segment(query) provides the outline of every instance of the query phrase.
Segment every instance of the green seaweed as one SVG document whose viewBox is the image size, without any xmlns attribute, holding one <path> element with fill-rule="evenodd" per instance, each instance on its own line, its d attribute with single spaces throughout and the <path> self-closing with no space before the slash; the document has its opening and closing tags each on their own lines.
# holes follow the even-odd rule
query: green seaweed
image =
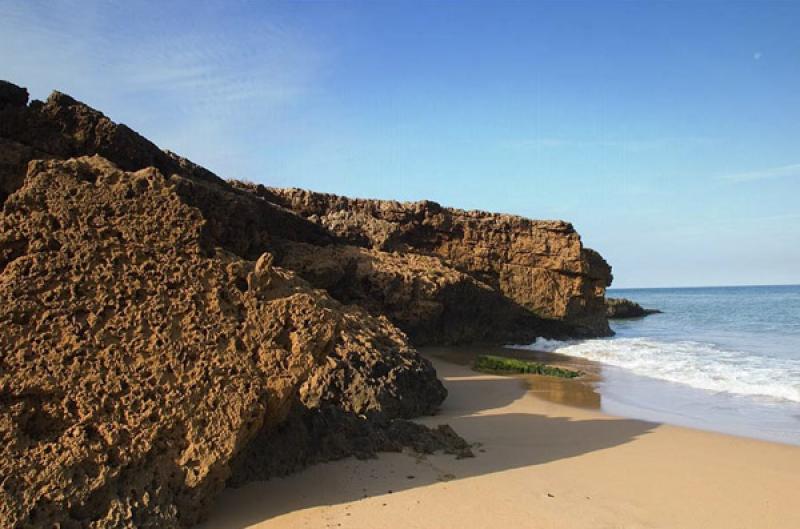
<svg viewBox="0 0 800 529">
<path fill-rule="evenodd" d="M 478 371 L 531 374 L 550 376 L 565 378 L 575 378 L 581 376 L 582 372 L 564 368 L 552 366 L 538 362 L 524 360 L 492 355 L 479 355 L 474 362 L 473 368 Z"/>
</svg>

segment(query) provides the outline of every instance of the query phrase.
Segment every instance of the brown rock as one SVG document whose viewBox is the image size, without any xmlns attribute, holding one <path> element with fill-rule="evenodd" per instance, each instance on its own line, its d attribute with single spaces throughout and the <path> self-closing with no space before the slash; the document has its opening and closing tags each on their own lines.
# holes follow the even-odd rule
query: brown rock
<svg viewBox="0 0 800 529">
<path fill-rule="evenodd" d="M 373 318 L 354 306 L 347 309 L 263 257 L 256 264 L 207 245 L 201 212 L 185 204 L 175 186 L 154 169 L 125 173 L 99 157 L 32 163 L 23 187 L 8 198 L 0 218 L 0 472 L 0 527 L 175 527 L 191 525 L 230 475 L 229 464 L 250 441 L 273 430 L 297 402 L 300 387 L 305 401 L 325 401 L 348 411 L 406 415 L 432 410 L 445 396 L 432 368 L 409 347 L 403 335 L 386 320 Z M 386 367 L 363 379 L 369 389 L 352 380 L 364 365 Z M 420 383 L 430 387 L 429 392 L 418 392 Z"/>
<path fill-rule="evenodd" d="M 409 446 L 453 445 L 451 430 L 430 437 L 402 420 L 434 411 L 446 394 L 430 364 L 419 356 L 393 321 L 420 343 L 531 341 L 534 337 L 608 333 L 603 296 L 611 271 L 600 255 L 583 247 L 571 224 L 443 208 L 432 202 L 403 204 L 229 183 L 189 161 L 159 148 L 127 127 L 61 93 L 27 104 L 27 90 L 0 82 L 0 316 L 0 527 L 179 527 L 193 523 L 223 483 L 282 474 L 312 462 Z M 296 277 L 291 269 L 349 305 L 345 306 Z"/>
<path fill-rule="evenodd" d="M 610 333 L 605 315 L 604 290 L 611 280 L 610 267 L 597 253 L 584 247 L 570 224 L 557 221 L 533 221 L 519 217 L 444 208 L 433 202 L 405 203 L 355 199 L 297 190 L 278 190 L 236 182 L 233 187 L 208 171 L 168 151 L 164 151 L 123 125 L 117 125 L 99 112 L 57 91 L 45 102 L 0 110 L 0 155 L 0 200 L 21 186 L 25 165 L 31 159 L 101 154 L 124 169 L 135 170 L 152 165 L 171 177 L 185 202 L 201 211 L 206 221 L 202 233 L 212 243 L 251 260 L 267 251 L 274 252 L 286 242 L 326 247 L 338 241 L 374 250 L 372 261 L 389 264 L 394 253 L 438 258 L 431 266 L 467 275 L 436 294 L 400 291 L 416 287 L 417 281 L 384 282 L 386 274 L 368 275 L 369 288 L 358 288 L 353 277 L 339 283 L 335 294 L 341 301 L 367 304 L 373 313 L 385 314 L 421 343 L 532 341 L 535 336 L 606 335 Z M 301 272 L 318 286 L 331 289 L 331 285 L 309 269 L 321 267 L 286 250 L 277 255 L 286 267 L 291 261 L 303 265 Z M 401 314 L 390 302 L 399 296 L 410 300 Z M 427 273 L 421 263 L 416 269 L 422 275 Z M 352 262 L 352 256 L 344 256 L 343 265 Z M 480 307 L 468 308 L 467 302 L 479 303 Z M 391 292 L 381 291 L 382 285 L 391 287 Z M 440 313 L 425 324 L 429 314 Z"/>
<path fill-rule="evenodd" d="M 605 315 L 604 292 L 612 279 L 610 267 L 595 251 L 585 248 L 571 224 L 561 221 L 535 221 L 515 216 L 444 208 L 433 202 L 402 203 L 391 201 L 356 199 L 295 189 L 272 189 L 238 183 L 240 187 L 246 188 L 270 201 L 280 204 L 325 227 L 347 243 L 386 252 L 411 253 L 437 257 L 446 265 L 468 274 L 539 318 L 556 322 L 550 335 L 563 334 L 565 323 L 571 335 L 609 335 L 610 331 Z"/>
<path fill-rule="evenodd" d="M 567 336 L 571 329 L 566 325 L 541 318 L 470 275 L 445 264 L 440 257 L 411 252 L 397 253 L 346 245 L 331 245 L 322 247 L 301 243 L 283 243 L 278 250 L 281 265 L 293 270 L 317 287 L 325 289 L 334 297 L 344 303 L 361 305 L 374 314 L 384 314 L 407 333 L 415 344 L 450 344 L 474 342 L 504 343 L 532 342 L 538 336 Z"/>
<path fill-rule="evenodd" d="M 0 104 L 0 202 L 22 185 L 28 161 L 35 159 L 58 159 L 99 154 L 123 169 L 133 171 L 153 166 L 166 176 L 181 176 L 175 182 L 178 192 L 188 204 L 200 209 L 205 219 L 204 234 L 217 244 L 238 255 L 252 259 L 269 250 L 270 240 L 275 237 L 323 244 L 332 240 L 324 229 L 262 199 L 236 189 L 209 171 L 168 151 L 164 151 L 123 124 L 116 124 L 100 112 L 55 90 L 45 103 L 35 101 L 28 106 L 12 105 L 4 108 Z M 4 83 L 10 93 L 21 90 L 27 95 L 25 89 Z"/>
</svg>

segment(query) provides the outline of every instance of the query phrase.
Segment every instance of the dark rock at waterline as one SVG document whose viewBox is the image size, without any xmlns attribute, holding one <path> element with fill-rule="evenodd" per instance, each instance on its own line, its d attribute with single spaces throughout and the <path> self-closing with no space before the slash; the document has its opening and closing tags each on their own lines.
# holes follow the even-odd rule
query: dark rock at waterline
<svg viewBox="0 0 800 529">
<path fill-rule="evenodd" d="M 644 308 L 636 302 L 623 298 L 606 298 L 606 314 L 608 319 L 616 319 L 637 318 L 663 312 L 657 309 L 652 309 Z"/>
</svg>

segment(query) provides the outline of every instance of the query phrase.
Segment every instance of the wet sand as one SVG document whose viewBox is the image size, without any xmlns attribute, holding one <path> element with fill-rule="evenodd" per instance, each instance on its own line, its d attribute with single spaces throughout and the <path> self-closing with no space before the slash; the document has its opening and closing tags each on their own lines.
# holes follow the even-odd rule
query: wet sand
<svg viewBox="0 0 800 529">
<path fill-rule="evenodd" d="M 420 421 L 432 425 L 447 423 L 475 446 L 476 458 L 459 460 L 447 455 L 384 454 L 371 461 L 344 460 L 316 466 L 286 478 L 256 483 L 223 494 L 203 529 L 284 528 L 477 528 L 482 527 L 581 528 L 758 528 L 791 529 L 799 527 L 800 447 L 791 446 L 606 415 L 594 407 L 590 383 L 529 379 L 475 373 L 466 366 L 442 360 L 437 352 L 428 350 L 450 393 L 439 415 Z M 567 406 L 561 402 L 584 403 L 583 407 Z"/>
<path fill-rule="evenodd" d="M 550 402 L 571 406 L 599 410 L 601 406 L 601 395 L 594 385 L 601 380 L 602 365 L 590 360 L 565 356 L 555 353 L 508 347 L 475 345 L 454 347 L 442 346 L 422 348 L 420 351 L 428 358 L 465 367 L 470 367 L 478 355 L 487 354 L 534 361 L 582 372 L 582 377 L 575 379 L 536 375 L 514 375 L 532 395 Z"/>
</svg>

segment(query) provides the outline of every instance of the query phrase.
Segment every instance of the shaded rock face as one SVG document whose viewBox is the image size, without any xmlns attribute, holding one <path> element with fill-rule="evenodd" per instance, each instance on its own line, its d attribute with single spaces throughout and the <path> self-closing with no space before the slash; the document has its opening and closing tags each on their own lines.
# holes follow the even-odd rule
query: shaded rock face
<svg viewBox="0 0 800 529">
<path fill-rule="evenodd" d="M 323 404 L 354 414 L 396 417 L 432 412 L 445 396 L 430 364 L 418 357 L 401 332 L 384 318 L 373 318 L 357 307 L 344 307 L 285 270 L 272 266 L 272 256 L 266 253 L 255 262 L 207 245 L 202 214 L 175 191 L 178 186 L 152 168 L 133 173 L 121 171 L 101 157 L 32 162 L 23 186 L 7 199 L 0 220 L 0 457 L 0 527 L 177 527 L 191 525 L 230 475 L 230 462 L 254 439 L 267 436 L 301 402 L 307 413 Z"/>
<path fill-rule="evenodd" d="M 386 421 L 370 421 L 334 408 L 326 408 L 320 412 L 311 414 L 293 413 L 288 420 L 281 424 L 275 434 L 258 438 L 232 463 L 233 474 L 229 484 L 236 487 L 254 480 L 263 480 L 285 475 L 311 465 L 351 456 L 361 459 L 375 458 L 378 452 L 398 452 L 409 450 L 421 454 L 429 454 L 442 451 L 460 458 L 474 457 L 471 446 L 446 424 L 433 429 L 405 419 L 393 419 Z"/>
<path fill-rule="evenodd" d="M 282 266 L 292 269 L 316 286 L 325 289 L 334 297 L 344 303 L 361 305 L 374 314 L 386 314 L 407 333 L 415 344 L 502 343 L 531 343 L 538 336 L 569 336 L 572 329 L 566 324 L 541 318 L 470 275 L 445 264 L 440 257 L 411 252 L 393 253 L 349 245 L 331 245 L 324 247 L 303 243 L 288 243 L 279 246 L 276 253 Z"/>
<path fill-rule="evenodd" d="M 441 263 L 471 277 L 537 318 L 545 336 L 601 336 L 610 334 L 605 314 L 604 293 L 612 278 L 610 267 L 597 252 L 583 247 L 578 234 L 570 224 L 562 221 L 535 221 L 515 216 L 444 208 L 433 202 L 402 203 L 389 201 L 355 199 L 295 189 L 277 189 L 239 184 L 268 200 L 280 204 L 321 225 L 349 244 L 384 252 L 411 253 L 439 258 Z M 542 320 L 554 322 L 548 331 Z"/>
<path fill-rule="evenodd" d="M 661 311 L 656 309 L 650 309 L 644 308 L 634 301 L 623 298 L 609 298 L 606 300 L 607 318 L 612 319 L 639 318 L 652 314 L 661 313 Z"/>
</svg>

